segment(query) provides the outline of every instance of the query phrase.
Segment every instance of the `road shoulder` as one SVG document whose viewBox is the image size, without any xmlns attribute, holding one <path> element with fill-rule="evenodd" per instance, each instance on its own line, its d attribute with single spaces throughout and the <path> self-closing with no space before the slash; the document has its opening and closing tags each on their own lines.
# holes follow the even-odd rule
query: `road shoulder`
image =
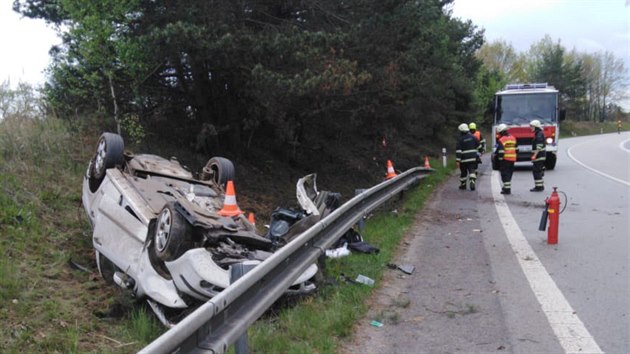
<svg viewBox="0 0 630 354">
<path fill-rule="evenodd" d="M 506 332 L 497 290 L 493 281 L 489 258 L 485 248 L 478 212 L 478 196 L 476 192 L 457 190 L 457 176 L 452 176 L 446 183 L 438 188 L 425 208 L 419 213 L 413 226 L 401 244 L 394 260 L 396 264 L 410 264 L 416 266 L 413 274 L 407 275 L 398 270 L 387 270 L 379 287 L 371 299 L 367 315 L 357 322 L 352 341 L 344 343 L 342 351 L 346 353 L 409 353 L 466 352 L 511 352 L 508 336 Z M 384 323 L 384 327 L 374 327 L 369 323 L 376 318 Z"/>
</svg>

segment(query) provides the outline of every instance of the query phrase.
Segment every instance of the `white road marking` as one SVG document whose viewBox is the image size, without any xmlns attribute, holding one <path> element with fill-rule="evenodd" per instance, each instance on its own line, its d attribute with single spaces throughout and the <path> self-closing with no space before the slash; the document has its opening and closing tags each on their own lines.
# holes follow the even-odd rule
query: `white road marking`
<svg viewBox="0 0 630 354">
<path fill-rule="evenodd" d="M 630 153 L 630 149 L 626 148 L 625 145 L 626 143 L 630 141 L 630 139 L 628 139 L 623 141 L 619 144 L 619 148 L 626 151 L 626 152 Z"/>
<path fill-rule="evenodd" d="M 572 149 L 578 146 L 588 143 L 589 142 L 583 142 L 585 143 L 578 144 L 573 146 L 567 150 L 567 153 L 570 158 L 575 162 L 585 168 L 591 171 L 604 177 L 630 187 L 630 183 L 626 181 L 617 178 L 609 175 L 605 173 L 588 166 L 575 158 L 572 153 Z M 621 145 L 622 149 L 626 148 Z"/>
<path fill-rule="evenodd" d="M 493 171 L 491 180 L 492 188 L 492 193 L 499 218 L 515 255 L 548 321 L 560 343 L 566 353 L 604 353 L 595 341 L 555 283 L 529 244 L 513 217 L 505 201 L 504 196 L 500 194 L 499 172 Z"/>
</svg>

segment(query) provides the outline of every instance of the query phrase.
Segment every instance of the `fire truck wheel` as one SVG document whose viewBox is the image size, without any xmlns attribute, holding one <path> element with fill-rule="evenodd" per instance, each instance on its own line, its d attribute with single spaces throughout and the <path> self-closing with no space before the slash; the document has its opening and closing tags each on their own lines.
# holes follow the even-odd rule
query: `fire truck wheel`
<svg viewBox="0 0 630 354">
<path fill-rule="evenodd" d="M 545 169 L 548 170 L 552 170 L 555 168 L 556 162 L 556 155 L 554 154 L 549 154 L 546 156 L 545 165 Z"/>
</svg>

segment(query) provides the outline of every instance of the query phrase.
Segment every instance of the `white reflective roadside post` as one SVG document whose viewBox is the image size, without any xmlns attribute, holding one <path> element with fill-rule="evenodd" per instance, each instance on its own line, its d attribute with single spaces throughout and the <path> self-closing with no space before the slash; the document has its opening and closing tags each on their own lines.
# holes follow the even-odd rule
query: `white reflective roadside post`
<svg viewBox="0 0 630 354">
<path fill-rule="evenodd" d="M 447 165 L 446 148 L 442 148 L 442 157 L 443 167 L 445 168 Z"/>
</svg>

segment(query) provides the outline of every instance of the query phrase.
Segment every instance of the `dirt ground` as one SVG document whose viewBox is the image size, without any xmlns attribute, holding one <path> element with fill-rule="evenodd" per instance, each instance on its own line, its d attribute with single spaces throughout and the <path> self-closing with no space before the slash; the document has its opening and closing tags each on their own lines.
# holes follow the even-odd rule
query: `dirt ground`
<svg viewBox="0 0 630 354">
<path fill-rule="evenodd" d="M 478 202 L 476 193 L 457 190 L 457 176 L 452 176 L 435 194 L 432 200 L 418 216 L 414 226 L 404 240 L 394 261 L 397 265 L 406 264 L 415 266 L 414 272 L 410 276 L 398 270 L 388 270 L 380 286 L 372 298 L 368 314 L 356 324 L 352 341 L 343 344 L 343 353 L 452 353 L 457 352 L 474 353 L 511 352 L 504 328 L 498 296 L 492 280 L 488 256 L 485 250 L 476 206 Z M 375 320 L 382 323 L 383 327 L 376 327 L 370 323 Z"/>
</svg>

